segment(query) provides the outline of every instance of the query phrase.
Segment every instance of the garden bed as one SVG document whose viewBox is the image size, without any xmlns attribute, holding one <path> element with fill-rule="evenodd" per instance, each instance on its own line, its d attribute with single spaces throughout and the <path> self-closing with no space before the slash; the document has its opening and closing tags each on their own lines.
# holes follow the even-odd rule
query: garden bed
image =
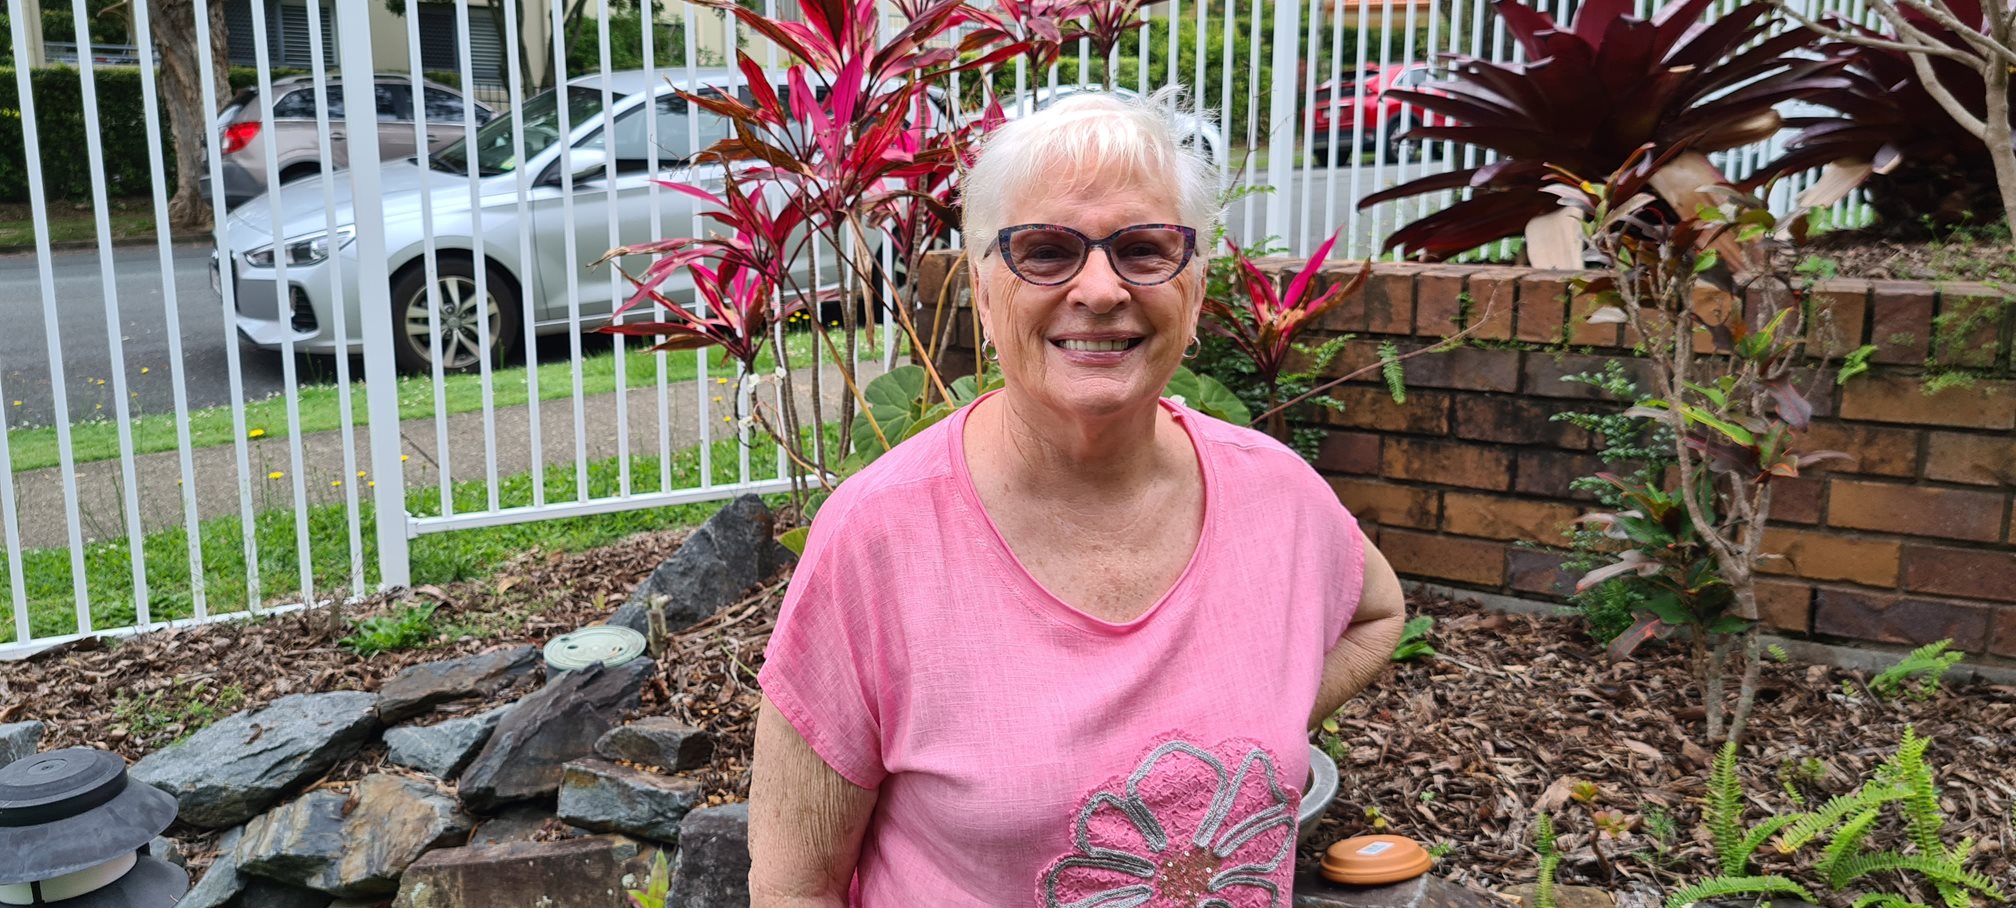
<svg viewBox="0 0 2016 908">
<path fill-rule="evenodd" d="M 2016 241 L 2005 224 L 1978 228 L 1960 228 L 1934 240 L 1901 240 L 1888 238 L 1873 230 L 1832 231 L 1816 236 L 1805 249 L 1811 256 L 1832 262 L 1840 277 L 1897 280 L 2016 282 Z"/>
<path fill-rule="evenodd" d="M 1438 871 L 1455 881 L 1494 892 L 1535 878 L 1531 823 L 1537 809 L 1548 808 L 1560 827 L 1561 882 L 1600 886 L 1639 906 L 1711 873 L 1710 847 L 1699 817 L 1710 755 L 1698 742 L 1700 717 L 1686 664 L 1674 649 L 1644 649 L 1642 661 L 1609 664 L 1575 619 L 1484 612 L 1471 604 L 1424 598 L 1410 604 L 1410 612 L 1435 616 L 1435 656 L 1403 664 L 1340 714 L 1346 747 L 1337 802 L 1312 844 L 1383 829 L 1447 847 Z M 192 724 L 295 692 L 376 688 L 404 666 L 512 642 L 536 642 L 606 616 L 683 537 L 661 532 L 577 556 L 531 553 L 489 579 L 416 591 L 407 598 L 440 602 L 437 623 L 467 636 L 363 658 L 338 645 L 322 617 L 296 615 L 83 646 L 0 667 L 0 721 L 35 717 L 50 723 L 45 748 L 90 744 L 135 758 L 184 734 Z M 1867 692 L 1863 674 L 1822 666 L 1770 662 L 1764 669 L 1757 713 L 1740 765 L 1755 822 L 1766 810 L 1790 810 L 1788 782 L 1812 805 L 1856 787 L 1894 749 L 1907 723 L 1935 740 L 1929 761 L 1945 791 L 1948 841 L 1975 837 L 1974 870 L 2008 881 L 2016 839 L 2016 780 L 2006 756 L 2016 732 L 2016 688 L 1977 683 L 1949 686 L 1926 700 L 1882 700 Z M 782 578 L 674 639 L 660 675 L 644 692 L 645 712 L 671 716 L 714 733 L 719 744 L 713 764 L 694 773 L 715 804 L 746 798 L 757 667 L 783 595 Z M 373 745 L 317 784 L 336 787 L 384 767 L 382 747 Z M 1622 838 L 1590 842 L 1595 810 L 1617 810 L 1634 825 Z M 1597 786 L 1593 804 L 1571 796 L 1577 780 Z M 136 728 L 149 707 L 177 719 Z M 1779 859 L 1765 848 L 1764 870 Z"/>
</svg>

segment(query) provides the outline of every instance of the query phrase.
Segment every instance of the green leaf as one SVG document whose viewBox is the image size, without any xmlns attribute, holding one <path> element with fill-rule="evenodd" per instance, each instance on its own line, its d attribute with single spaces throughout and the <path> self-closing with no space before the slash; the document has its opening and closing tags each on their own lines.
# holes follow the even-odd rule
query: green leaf
<svg viewBox="0 0 2016 908">
<path fill-rule="evenodd" d="M 795 555 L 803 556 L 806 542 L 809 536 L 809 527 L 797 527 L 786 532 L 778 537 L 778 542 L 792 551 Z"/>
<path fill-rule="evenodd" d="M 1713 403 L 1717 409 L 1727 408 L 1727 395 L 1720 389 L 1701 385 L 1687 381 L 1686 386 L 1705 397 Z"/>
<path fill-rule="evenodd" d="M 1692 625 L 1695 621 L 1694 615 L 1679 602 L 1676 594 L 1670 590 L 1664 590 L 1648 599 L 1641 607 L 1667 624 L 1677 626 Z"/>
<path fill-rule="evenodd" d="M 1709 250 L 1696 259 L 1693 269 L 1694 273 L 1699 274 L 1712 269 L 1719 261 L 1719 256 L 1714 250 Z"/>
<path fill-rule="evenodd" d="M 962 404 L 976 399 L 980 393 L 974 376 L 968 375 L 957 379 L 948 387 L 954 402 Z"/>
<path fill-rule="evenodd" d="M 927 382 L 927 374 L 922 367 L 914 365 L 902 365 L 871 380 L 863 391 L 863 396 L 871 406 L 887 406 L 899 408 L 906 413 L 914 412 L 921 398 Z"/>
<path fill-rule="evenodd" d="M 955 412 L 954 407 L 942 404 L 932 406 L 922 417 L 911 422 L 902 434 L 898 442 L 911 438 Z"/>
<path fill-rule="evenodd" d="M 1683 405 L 1682 411 L 1689 420 L 1714 429 L 1735 442 L 1746 447 L 1755 446 L 1755 436 L 1747 429 L 1717 417 L 1703 408 L 1692 405 Z"/>
<path fill-rule="evenodd" d="M 1726 615 L 1717 619 L 1708 626 L 1707 631 L 1712 634 L 1722 635 L 1735 634 L 1746 631 L 1754 623 L 1735 615 Z"/>
</svg>

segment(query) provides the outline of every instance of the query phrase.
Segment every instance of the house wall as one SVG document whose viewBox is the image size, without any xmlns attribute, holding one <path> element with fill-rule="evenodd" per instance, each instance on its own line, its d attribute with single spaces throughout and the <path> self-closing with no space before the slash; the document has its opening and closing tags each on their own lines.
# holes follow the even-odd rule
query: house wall
<svg viewBox="0 0 2016 908">
<path fill-rule="evenodd" d="M 1777 482 L 1765 546 L 1784 558 L 1765 563 L 1759 598 L 1763 620 L 1777 632 L 1832 642 L 1915 645 L 1948 638 L 1979 661 L 2016 666 L 2016 386 L 2010 351 L 2016 334 L 2016 293 L 1982 284 L 1838 280 L 1821 283 L 1815 295 L 1834 316 L 1809 334 L 1809 345 L 1837 359 L 1814 369 L 1811 397 L 1817 413 L 1805 446 L 1848 452 L 1855 460 Z M 1381 341 L 1416 350 L 1477 320 L 1472 344 L 1406 362 L 1407 403 L 1394 404 L 1376 371 L 1334 390 L 1345 411 L 1324 411 L 1326 437 L 1315 465 L 1404 577 L 1463 589 L 1544 601 L 1562 601 L 1576 580 L 1559 557 L 1520 543 L 1565 544 L 1567 524 L 1594 506 L 1593 495 L 1569 488 L 1570 480 L 1599 471 L 1598 438 L 1549 417 L 1564 411 L 1622 407 L 1561 376 L 1597 370 L 1616 356 L 1649 387 L 1649 363 L 1632 355 L 1620 326 L 1579 324 L 1585 303 L 1570 298 L 1571 272 L 1388 263 L 1378 265 L 1365 290 L 1325 316 L 1317 337 L 1345 332 L 1356 336 L 1330 371 L 1340 376 L 1375 362 Z M 1927 356 L 1979 370 L 1973 385 L 1925 394 Z M 960 310 L 942 370 L 953 375 L 972 369 L 971 313 Z M 1838 357 L 1865 344 L 1876 346 L 1869 371 L 1837 387 Z M 1318 270 L 1324 283 L 1347 279 L 1358 265 L 1334 262 Z M 926 268 L 924 300 L 935 300 L 945 268 Z M 1307 265 L 1275 259 L 1268 270 L 1286 280 Z M 1706 292 L 1697 307 L 1727 306 L 1728 298 Z"/>
</svg>

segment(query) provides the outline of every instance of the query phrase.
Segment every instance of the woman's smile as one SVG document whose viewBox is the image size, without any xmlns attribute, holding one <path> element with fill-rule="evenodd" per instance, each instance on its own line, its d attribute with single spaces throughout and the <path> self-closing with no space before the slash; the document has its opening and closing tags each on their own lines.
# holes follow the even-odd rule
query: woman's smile
<svg viewBox="0 0 2016 908">
<path fill-rule="evenodd" d="M 1049 343 L 1069 365 L 1112 366 L 1126 361 L 1143 346 L 1146 339 L 1143 335 L 1100 333 L 1096 334 L 1068 334 L 1051 337 Z"/>
</svg>

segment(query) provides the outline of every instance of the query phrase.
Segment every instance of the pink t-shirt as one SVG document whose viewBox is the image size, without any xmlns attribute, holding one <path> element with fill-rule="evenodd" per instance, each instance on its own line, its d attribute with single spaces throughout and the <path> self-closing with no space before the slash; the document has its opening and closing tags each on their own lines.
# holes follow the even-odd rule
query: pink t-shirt
<svg viewBox="0 0 2016 908">
<path fill-rule="evenodd" d="M 889 452 L 836 490 L 819 514 L 789 590 L 759 678 L 765 694 L 829 766 L 879 796 L 857 865 L 852 904 L 881 908 L 978 906 L 1175 905 L 1288 906 L 1297 811 L 1308 768 L 1306 725 L 1327 653 L 1351 620 L 1362 586 L 1363 536 L 1328 485 L 1296 455 L 1270 438 L 1164 401 L 1199 453 L 1205 487 L 1204 527 L 1192 560 L 1168 593 L 1138 619 L 1117 625 L 1086 614 L 1052 596 L 1017 561 L 982 508 L 963 453 L 963 431 L 970 406 Z"/>
</svg>

